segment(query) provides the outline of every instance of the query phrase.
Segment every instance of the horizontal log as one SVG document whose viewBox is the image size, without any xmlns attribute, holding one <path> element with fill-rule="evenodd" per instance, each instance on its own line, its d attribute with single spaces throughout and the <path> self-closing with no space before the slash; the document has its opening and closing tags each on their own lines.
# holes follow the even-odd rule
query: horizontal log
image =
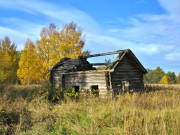
<svg viewBox="0 0 180 135">
<path fill-rule="evenodd" d="M 112 74 L 112 76 L 111 74 L 112 78 L 127 78 L 128 76 L 129 79 L 134 78 L 141 78 L 142 76 L 138 74 Z"/>
<path fill-rule="evenodd" d="M 68 75 L 63 77 L 68 78 L 85 78 L 83 79 L 92 78 L 105 78 L 107 76 L 103 75 L 94 75 L 82 76 L 84 75 L 80 76 L 75 75 L 71 76 Z"/>
<path fill-rule="evenodd" d="M 81 73 L 83 74 L 79 73 L 81 74 L 78 73 L 74 73 L 64 74 L 66 76 L 83 76 L 96 75 L 105 75 L 107 73 L 103 72 L 91 72 L 87 73 Z"/>
<path fill-rule="evenodd" d="M 122 64 L 118 64 L 116 67 L 116 68 L 121 67 L 132 67 L 137 68 L 137 66 L 130 64 L 126 64 L 120 63 Z"/>
<path fill-rule="evenodd" d="M 138 70 L 134 69 L 130 70 L 126 69 L 117 69 L 112 73 L 119 73 L 117 72 L 121 73 L 125 73 L 123 74 L 128 73 L 135 73 L 133 74 L 139 73 L 143 73 Z"/>
<path fill-rule="evenodd" d="M 89 58 L 93 57 L 104 56 L 109 55 L 122 53 L 124 50 L 119 50 L 112 52 L 108 52 L 99 54 L 95 54 L 86 56 L 82 56 L 79 58 Z"/>
<path fill-rule="evenodd" d="M 97 65 L 101 66 L 99 65 L 105 65 L 105 66 L 109 64 L 110 63 L 89 63 L 94 66 L 99 66 Z"/>
<path fill-rule="evenodd" d="M 122 74 L 121 76 L 119 75 L 120 76 L 114 75 L 112 78 L 112 80 L 119 79 L 126 79 L 126 78 L 131 80 L 134 79 L 138 78 L 140 81 L 141 77 L 140 76 L 126 75 L 123 76 Z"/>
<path fill-rule="evenodd" d="M 86 83 L 93 82 L 106 82 L 106 80 L 104 79 L 94 80 L 96 79 L 92 80 L 94 79 L 86 79 L 88 80 L 80 79 L 73 79 L 75 80 L 71 79 L 67 79 L 64 81 L 69 82 L 88 82 Z"/>
<path fill-rule="evenodd" d="M 140 72 L 131 72 L 125 71 L 119 72 L 115 71 L 117 72 L 113 72 L 112 75 L 118 75 L 116 76 L 121 75 L 129 75 L 142 76 L 142 73 Z"/>
<path fill-rule="evenodd" d="M 71 82 L 67 81 L 69 82 L 65 82 L 65 84 L 73 84 L 86 85 L 105 85 L 106 87 L 106 83 L 104 82 Z"/>
<path fill-rule="evenodd" d="M 121 80 L 137 80 L 135 79 L 140 80 L 140 78 L 138 77 L 133 77 L 135 78 L 131 77 L 132 78 L 128 77 L 115 77 L 111 79 L 112 81 Z"/>
<path fill-rule="evenodd" d="M 79 86 L 81 90 L 82 89 L 86 89 L 90 90 L 92 85 L 90 84 L 86 85 L 78 84 L 65 84 L 66 89 L 67 88 L 71 88 L 73 86 Z M 108 88 L 104 85 L 100 85 L 99 84 L 98 89 L 106 89 Z M 98 84 L 97 83 L 97 85 L 98 85 Z"/>
<path fill-rule="evenodd" d="M 84 83 L 106 83 L 106 80 L 82 80 L 84 79 L 80 80 L 81 79 L 77 80 L 73 80 L 69 79 L 70 80 L 65 80 L 65 82 L 70 82 L 71 84 L 71 82 Z"/>
<path fill-rule="evenodd" d="M 65 84 L 72 84 L 85 85 L 101 85 L 102 87 L 102 85 L 106 86 L 106 83 L 104 82 L 71 82 L 67 81 L 69 82 L 65 82 Z"/>
<path fill-rule="evenodd" d="M 105 74 L 96 74 L 82 75 L 77 75 L 73 74 L 75 75 L 65 75 L 65 78 L 102 78 L 100 77 L 105 78 Z"/>
<path fill-rule="evenodd" d="M 124 68 L 130 68 L 131 70 L 131 68 L 135 69 L 139 69 L 135 66 L 131 65 L 118 65 L 118 67 L 117 65 L 115 69 Z"/>
</svg>

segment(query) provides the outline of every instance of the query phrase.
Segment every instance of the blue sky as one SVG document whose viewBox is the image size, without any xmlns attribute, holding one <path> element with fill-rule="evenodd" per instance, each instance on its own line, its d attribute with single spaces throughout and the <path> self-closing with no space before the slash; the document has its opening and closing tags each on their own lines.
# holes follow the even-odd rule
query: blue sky
<svg viewBox="0 0 180 135">
<path fill-rule="evenodd" d="M 130 48 L 145 67 L 153 69 L 158 66 L 162 67 L 166 71 L 174 71 L 177 75 L 180 71 L 180 4 L 179 0 L 112 0 L 59 0 L 55 1 L 51 0 L 0 0 L 0 40 L 6 36 L 9 36 L 11 40 L 17 44 L 17 49 L 22 51 L 26 39 L 29 38 L 35 41 L 40 38 L 39 37 L 42 27 L 46 27 L 51 23 L 55 23 L 59 28 L 72 21 L 76 22 L 83 30 L 85 37 L 86 44 L 84 49 L 89 50 L 93 53 L 100 53 L 104 52 Z"/>
</svg>

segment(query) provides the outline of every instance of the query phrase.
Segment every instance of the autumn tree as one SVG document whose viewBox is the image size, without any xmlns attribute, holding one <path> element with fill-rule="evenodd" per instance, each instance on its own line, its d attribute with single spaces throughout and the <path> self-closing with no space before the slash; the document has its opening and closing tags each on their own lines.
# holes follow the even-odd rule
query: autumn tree
<svg viewBox="0 0 180 135">
<path fill-rule="evenodd" d="M 41 39 L 36 42 L 37 44 L 37 52 L 39 57 L 42 61 L 42 70 L 43 68 L 42 77 L 45 79 L 43 80 L 48 80 L 49 78 L 49 68 L 56 64 L 59 60 L 65 57 L 72 58 L 77 58 L 83 54 L 82 50 L 84 46 L 84 41 L 81 28 L 77 27 L 78 26 L 74 23 L 72 22 L 64 26 L 62 30 L 59 30 L 55 24 L 50 24 L 48 28 L 43 28 L 41 32 Z"/>
<path fill-rule="evenodd" d="M 11 43 L 10 39 L 8 38 L 10 37 L 6 37 L 2 40 L 0 40 L 0 83 L 15 83 L 17 80 L 17 76 L 18 60 L 18 54 L 16 50 L 16 46 L 15 43 Z"/>
<path fill-rule="evenodd" d="M 160 83 L 163 84 L 170 84 L 170 78 L 166 75 L 165 75 L 161 78 Z"/>
<path fill-rule="evenodd" d="M 35 83 L 41 81 L 41 62 L 39 58 L 38 57 L 36 50 L 36 48 L 33 42 L 29 39 L 28 38 L 25 44 L 24 49 L 23 51 L 22 51 L 19 63 L 19 68 L 17 74 L 22 84 L 30 84 Z"/>
<path fill-rule="evenodd" d="M 176 75 L 176 83 L 179 84 L 180 84 L 180 72 L 177 77 Z"/>
<path fill-rule="evenodd" d="M 147 83 L 159 83 L 161 79 L 165 74 L 165 73 L 162 68 L 158 67 L 157 68 L 153 70 L 149 69 L 147 69 L 148 73 L 144 76 L 144 82 Z"/>
<path fill-rule="evenodd" d="M 168 73 L 166 75 L 170 78 L 170 82 L 171 84 L 175 84 L 176 82 L 176 76 L 174 72 L 168 71 Z"/>
</svg>

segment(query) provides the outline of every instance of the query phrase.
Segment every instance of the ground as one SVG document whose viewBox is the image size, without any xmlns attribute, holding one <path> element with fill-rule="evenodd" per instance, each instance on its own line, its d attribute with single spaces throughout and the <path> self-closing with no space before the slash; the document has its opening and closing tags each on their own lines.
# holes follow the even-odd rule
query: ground
<svg viewBox="0 0 180 135">
<path fill-rule="evenodd" d="M 51 134 L 55 135 L 64 134 L 78 134 L 82 135 L 93 134 L 141 134 L 155 134 L 159 135 L 172 134 L 178 134 L 180 131 L 180 91 L 176 90 L 162 90 L 150 92 L 125 94 L 121 95 L 116 99 L 109 97 L 100 98 L 87 96 L 74 99 L 71 97 L 65 97 L 65 99 L 57 102 L 50 102 L 47 97 L 49 87 L 45 86 L 1 86 L 0 97 L 0 134 L 18 134 L 22 135 L 31 134 L 35 135 L 42 134 L 48 135 Z"/>
</svg>

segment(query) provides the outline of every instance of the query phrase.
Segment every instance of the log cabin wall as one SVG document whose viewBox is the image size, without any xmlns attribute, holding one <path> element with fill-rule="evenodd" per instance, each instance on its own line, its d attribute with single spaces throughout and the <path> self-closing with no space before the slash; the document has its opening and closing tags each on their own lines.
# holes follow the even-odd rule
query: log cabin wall
<svg viewBox="0 0 180 135">
<path fill-rule="evenodd" d="M 108 89 L 109 90 L 110 90 L 109 73 L 109 71 L 105 70 L 100 70 L 82 71 L 77 72 L 63 73 L 62 75 L 61 71 L 55 70 L 54 70 L 52 74 L 52 78 L 53 86 L 56 87 L 70 88 L 75 87 L 79 87 L 81 91 L 79 92 L 82 92 L 84 90 L 91 90 L 92 85 L 93 86 L 97 86 L 99 91 L 99 94 L 106 94 Z"/>
<path fill-rule="evenodd" d="M 126 54 L 121 60 L 116 67 L 115 66 L 114 72 L 111 73 L 111 77 L 112 89 L 117 89 L 117 88 L 121 89 L 122 87 L 122 82 L 124 81 L 128 81 L 130 85 L 130 88 L 128 89 L 141 90 L 142 90 L 144 86 L 143 79 L 143 74 L 141 70 L 138 66 L 132 59 L 129 55 L 130 54 Z"/>
<path fill-rule="evenodd" d="M 63 86 L 63 82 L 64 76 L 61 72 L 62 71 L 55 70 L 51 73 L 50 78 L 51 76 L 51 82 L 54 88 L 55 87 L 62 87 Z"/>
<path fill-rule="evenodd" d="M 75 86 L 80 86 L 78 87 L 82 90 L 80 91 L 87 90 L 91 90 L 92 85 L 93 86 L 97 86 L 99 91 L 99 94 L 106 94 L 108 89 L 109 89 L 109 80 L 107 76 L 108 75 L 108 71 L 100 71 L 96 70 L 94 71 L 90 70 L 92 71 L 83 71 L 68 73 L 64 74 L 65 86 L 65 87 L 70 88 L 74 87 Z"/>
</svg>

